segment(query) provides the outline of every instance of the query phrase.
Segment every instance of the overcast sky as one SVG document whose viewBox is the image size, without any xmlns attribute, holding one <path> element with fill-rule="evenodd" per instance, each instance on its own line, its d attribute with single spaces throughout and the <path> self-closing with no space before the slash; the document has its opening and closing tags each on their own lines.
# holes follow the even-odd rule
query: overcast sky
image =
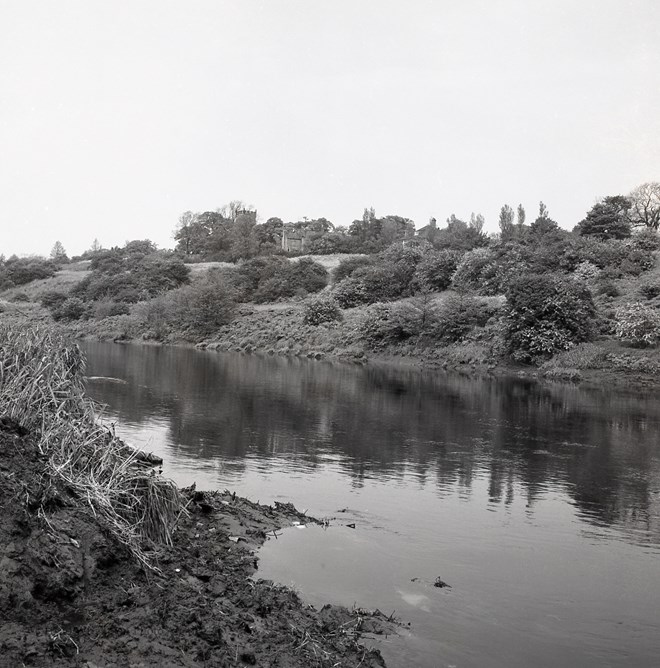
<svg viewBox="0 0 660 668">
<path fill-rule="evenodd" d="M 642 182 L 660 180 L 660 2 L 653 0 L 240 0 L 234 2 L 145 0 L 0 0 L 0 254 L 48 253 L 58 239 L 70 254 L 81 253 L 97 238 L 105 247 L 147 237 L 162 247 L 173 247 L 172 233 L 183 210 L 209 211 L 237 198 L 255 206 L 262 221 L 277 215 L 286 221 L 325 216 L 337 225 L 349 225 L 369 205 L 380 215 L 395 214 L 411 217 L 420 228 L 434 215 L 441 223 L 452 213 L 463 218 L 480 211 L 494 232 L 501 204 L 524 205 L 533 217 L 542 198 L 559 224 L 571 229 L 601 195 L 626 193 Z"/>
</svg>

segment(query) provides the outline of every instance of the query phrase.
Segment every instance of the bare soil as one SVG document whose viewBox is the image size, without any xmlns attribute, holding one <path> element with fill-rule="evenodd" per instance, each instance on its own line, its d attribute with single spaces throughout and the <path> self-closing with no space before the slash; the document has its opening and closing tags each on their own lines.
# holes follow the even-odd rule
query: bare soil
<svg viewBox="0 0 660 668">
<path fill-rule="evenodd" d="M 226 492 L 207 493 L 184 489 L 189 501 L 188 514 L 180 519 L 173 546 L 153 546 L 151 553 L 156 571 L 145 571 L 96 519 L 88 505 L 48 473 L 33 436 L 11 421 L 0 418 L 0 667 L 39 666 L 79 666 L 90 668 L 214 667 L 219 666 L 384 666 L 381 655 L 358 644 L 363 633 L 393 633 L 393 625 L 381 614 L 328 606 L 319 611 L 303 603 L 295 592 L 268 581 L 253 579 L 257 564 L 256 550 L 276 528 L 310 520 L 290 505 L 278 504 L 272 507 L 255 504 Z"/>
</svg>

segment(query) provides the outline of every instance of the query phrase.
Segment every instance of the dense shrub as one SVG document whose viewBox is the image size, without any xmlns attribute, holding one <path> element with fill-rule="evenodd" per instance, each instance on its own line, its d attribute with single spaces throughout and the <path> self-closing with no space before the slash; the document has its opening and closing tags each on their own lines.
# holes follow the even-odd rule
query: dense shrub
<svg viewBox="0 0 660 668">
<path fill-rule="evenodd" d="M 69 297 L 59 306 L 51 310 L 52 315 L 55 320 L 60 320 L 69 321 L 78 320 L 86 314 L 86 305 L 82 300 L 76 297 Z"/>
<path fill-rule="evenodd" d="M 356 269 L 373 264 L 374 260 L 372 256 L 363 255 L 363 256 L 352 257 L 341 260 L 339 264 L 332 272 L 332 277 L 333 283 L 337 283 L 351 276 Z"/>
<path fill-rule="evenodd" d="M 333 289 L 333 295 L 338 304 L 343 308 L 351 308 L 363 304 L 368 303 L 370 298 L 367 292 L 365 284 L 359 277 L 351 276 L 340 281 Z"/>
<path fill-rule="evenodd" d="M 576 252 L 579 256 L 581 261 L 588 261 L 599 268 L 607 271 L 611 277 L 616 278 L 627 274 L 636 276 L 652 268 L 656 261 L 651 250 L 633 240 L 622 241 L 618 240 L 602 241 L 592 237 L 582 237 L 576 248 Z"/>
<path fill-rule="evenodd" d="M 615 297 L 620 296 L 621 292 L 617 285 L 610 279 L 606 279 L 601 281 L 598 286 L 597 291 L 598 295 L 603 295 L 614 298 Z"/>
<path fill-rule="evenodd" d="M 616 310 L 616 319 L 615 334 L 617 338 L 634 346 L 641 347 L 651 347 L 660 343 L 660 311 L 640 302 L 630 303 Z"/>
<path fill-rule="evenodd" d="M 317 292 L 326 286 L 328 279 L 328 272 L 322 265 L 308 258 L 303 258 L 296 261 L 290 261 L 285 258 L 276 256 L 252 258 L 227 274 L 235 290 L 239 301 L 254 301 L 258 303 L 270 302 L 296 295 L 304 295 Z"/>
<path fill-rule="evenodd" d="M 660 283 L 643 283 L 639 288 L 639 294 L 644 297 L 648 300 L 651 300 L 660 295 Z"/>
<path fill-rule="evenodd" d="M 170 254 L 152 251 L 148 252 L 147 242 L 129 242 L 124 249 L 116 249 L 99 253 L 91 262 L 92 272 L 73 288 L 71 294 L 85 301 L 115 301 L 129 304 L 155 297 L 189 282 L 190 270 L 183 262 Z"/>
<path fill-rule="evenodd" d="M 441 291 L 446 290 L 451 285 L 452 277 L 462 256 L 461 252 L 449 250 L 444 250 L 440 251 L 431 251 L 424 254 L 417 265 L 415 273 L 415 285 L 427 287 L 432 290 Z"/>
<path fill-rule="evenodd" d="M 43 293 L 40 298 L 40 302 L 43 307 L 50 309 L 56 308 L 60 306 L 68 297 L 66 293 L 59 291 L 54 290 L 50 290 Z"/>
<path fill-rule="evenodd" d="M 323 289 L 328 284 L 328 271 L 320 264 L 309 258 L 304 258 L 290 263 L 288 271 L 286 273 L 289 282 L 293 285 L 295 290 L 301 290 L 307 293 L 314 293 Z"/>
<path fill-rule="evenodd" d="M 660 235 L 657 231 L 647 228 L 635 232 L 630 242 L 639 248 L 640 248 L 650 251 L 655 251 L 660 250 Z"/>
<path fill-rule="evenodd" d="M 507 291 L 507 312 L 505 336 L 508 351 L 515 360 L 525 363 L 539 363 L 560 351 L 569 349 L 572 345 L 592 339 L 595 333 L 595 309 L 590 292 L 584 284 L 554 275 L 536 275 L 526 274 L 511 282 Z"/>
<path fill-rule="evenodd" d="M 464 292 L 475 292 L 486 295 L 492 295 L 500 293 L 507 271 L 507 267 L 499 263 L 495 251 L 490 248 L 477 248 L 465 254 L 458 264 L 452 278 L 452 286 L 457 290 Z"/>
<path fill-rule="evenodd" d="M 58 267 L 50 260 L 38 257 L 20 258 L 13 256 L 6 260 L 0 260 L 0 289 L 6 289 L 20 285 L 24 285 L 33 281 L 53 277 Z"/>
<path fill-rule="evenodd" d="M 139 304 L 134 307 L 134 313 L 137 319 L 141 321 L 145 338 L 162 340 L 172 333 L 179 334 L 190 340 L 198 340 L 212 334 L 234 318 L 236 305 L 235 293 L 231 284 L 218 272 L 214 272 L 190 285 L 183 286 L 151 300 Z"/>
<path fill-rule="evenodd" d="M 93 311 L 93 315 L 95 319 L 100 319 L 120 315 L 126 315 L 130 312 L 130 308 L 128 304 L 123 302 L 118 302 L 110 300 L 105 300 L 95 303 Z"/>
<path fill-rule="evenodd" d="M 588 261 L 583 261 L 577 265 L 573 273 L 574 278 L 586 282 L 592 281 L 598 278 L 601 272 L 601 270 L 594 264 Z"/>
<path fill-rule="evenodd" d="M 406 340 L 419 333 L 419 321 L 417 312 L 411 305 L 405 303 L 396 305 L 382 304 L 377 304 L 370 308 L 360 326 L 360 334 L 366 345 L 372 348 L 377 348 Z"/>
<path fill-rule="evenodd" d="M 216 331 L 222 326 L 229 323 L 234 317 L 236 304 L 234 294 L 230 286 L 220 276 L 210 276 L 190 286 L 185 286 L 176 291 L 173 300 L 178 310 L 176 314 L 176 324 L 185 332 L 193 337 L 205 337 Z"/>
<path fill-rule="evenodd" d="M 499 308 L 474 297 L 460 295 L 462 296 L 451 296 L 444 300 L 434 313 L 430 330 L 434 339 L 446 344 L 452 343 L 462 340 L 476 327 L 482 327 L 498 312 Z"/>
<path fill-rule="evenodd" d="M 303 314 L 303 320 L 304 324 L 317 325 L 324 323 L 341 321 L 344 317 L 339 306 L 335 299 L 331 297 L 312 298 L 305 304 Z"/>
</svg>

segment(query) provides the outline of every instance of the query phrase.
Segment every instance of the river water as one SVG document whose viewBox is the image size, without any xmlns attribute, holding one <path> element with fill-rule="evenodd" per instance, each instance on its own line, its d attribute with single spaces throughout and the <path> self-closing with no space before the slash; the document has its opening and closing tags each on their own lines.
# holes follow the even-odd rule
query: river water
<svg viewBox="0 0 660 668">
<path fill-rule="evenodd" d="M 184 486 L 196 481 L 198 489 L 232 489 L 256 502 L 291 501 L 314 517 L 330 519 L 330 526 L 288 530 L 262 548 L 258 575 L 294 586 L 310 604 L 339 603 L 391 612 L 406 625 L 399 637 L 375 641 L 390 666 L 453 667 L 660 666 L 660 395 L 543 384 L 517 379 L 482 379 L 401 369 L 366 368 L 315 361 L 85 342 L 89 395 L 106 405 L 105 418 L 116 422 L 118 435 L 165 458 L 165 474 Z M 433 587 L 438 576 L 452 587 Z"/>
</svg>

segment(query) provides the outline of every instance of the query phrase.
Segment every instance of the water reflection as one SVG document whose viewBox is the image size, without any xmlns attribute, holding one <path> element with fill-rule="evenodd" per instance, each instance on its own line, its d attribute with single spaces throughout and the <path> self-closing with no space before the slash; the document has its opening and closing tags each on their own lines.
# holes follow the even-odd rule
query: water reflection
<svg viewBox="0 0 660 668">
<path fill-rule="evenodd" d="M 635 542 L 658 542 L 660 499 L 660 406 L 657 395 L 624 394 L 564 385 L 543 385 L 520 379 L 482 379 L 440 374 L 423 374 L 411 369 L 368 368 L 286 359 L 85 342 L 90 375 L 124 379 L 126 383 L 90 381 L 90 392 L 126 424 L 138 425 L 157 420 L 170 457 L 174 454 L 207 463 L 219 460 L 238 476 L 253 458 L 265 461 L 286 460 L 287 465 L 311 472 L 331 460 L 357 489 L 370 477 L 395 481 L 413 477 L 422 485 L 433 485 L 440 494 L 456 485 L 464 496 L 469 496 L 476 476 L 488 478 L 488 503 L 508 505 L 521 493 L 529 508 L 550 488 L 565 490 L 585 521 L 597 526 L 615 525 Z"/>
</svg>

